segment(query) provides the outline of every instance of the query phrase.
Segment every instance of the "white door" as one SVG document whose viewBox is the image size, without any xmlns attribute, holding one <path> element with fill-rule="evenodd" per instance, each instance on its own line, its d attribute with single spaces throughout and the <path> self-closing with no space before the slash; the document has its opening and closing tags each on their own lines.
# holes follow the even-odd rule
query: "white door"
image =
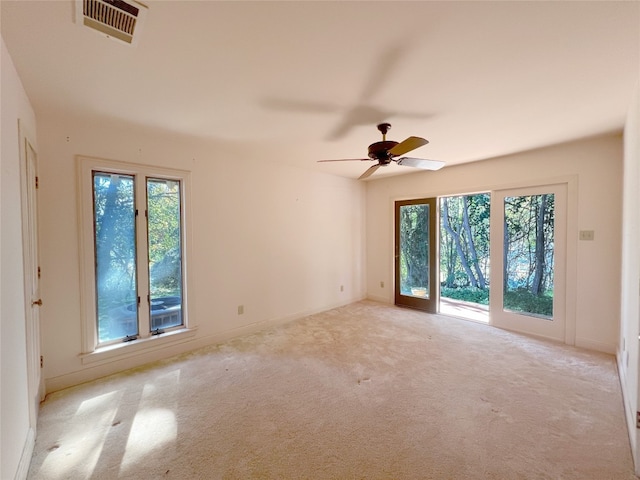
<svg viewBox="0 0 640 480">
<path fill-rule="evenodd" d="M 39 311 L 42 304 L 39 283 L 40 272 L 38 254 L 37 161 L 37 154 L 28 136 L 21 130 L 22 188 L 22 211 L 25 289 L 26 307 L 26 328 L 28 383 L 30 406 L 30 418 L 31 426 L 35 429 L 39 404 L 43 397 L 44 393 L 43 377 L 41 373 L 40 328 Z"/>
<path fill-rule="evenodd" d="M 492 194 L 491 219 L 491 292 L 490 297 L 491 323 L 498 327 L 559 340 L 565 342 L 566 307 L 566 270 L 567 188 L 565 184 L 497 191 Z"/>
</svg>

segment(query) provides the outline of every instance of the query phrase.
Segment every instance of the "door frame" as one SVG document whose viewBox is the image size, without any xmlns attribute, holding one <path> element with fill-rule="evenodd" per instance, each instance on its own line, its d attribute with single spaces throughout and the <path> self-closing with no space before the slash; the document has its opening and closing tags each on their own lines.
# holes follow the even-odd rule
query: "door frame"
<svg viewBox="0 0 640 480">
<path fill-rule="evenodd" d="M 491 324 L 497 327 L 548 338 L 564 342 L 567 337 L 566 331 L 567 319 L 567 230 L 568 205 L 566 184 L 554 184 L 510 189 L 496 190 L 492 192 L 491 215 L 491 259 L 492 267 L 490 276 L 491 280 L 490 307 Z M 553 319 L 544 319 L 521 312 L 511 312 L 503 309 L 504 245 L 504 197 L 541 195 L 547 193 L 553 193 L 555 198 L 554 257 L 554 286 Z"/>
<path fill-rule="evenodd" d="M 394 203 L 394 217 L 393 221 L 394 239 L 394 301 L 396 305 L 418 309 L 430 313 L 437 313 L 439 301 L 439 253 L 437 236 L 438 218 L 438 199 L 434 197 L 393 201 Z M 424 298 L 406 295 L 402 295 L 400 287 L 401 282 L 400 275 L 400 207 L 408 205 L 417 205 L 420 204 L 429 205 L 429 273 L 429 293 L 428 298 Z"/>
<path fill-rule="evenodd" d="M 578 217 L 578 182 L 579 178 L 577 174 L 567 174 L 555 176 L 531 179 L 527 181 L 519 181 L 500 183 L 480 183 L 471 187 L 453 187 L 428 190 L 410 196 L 402 195 L 390 198 L 389 218 L 391 223 L 389 231 L 392 244 L 395 238 L 395 202 L 419 198 L 425 198 L 471 194 L 479 192 L 490 192 L 493 196 L 494 191 L 511 189 L 526 188 L 548 185 L 565 184 L 567 192 L 567 221 L 566 225 L 567 239 L 566 262 L 566 306 L 565 333 L 564 344 L 571 345 L 576 345 L 577 283 Z M 394 279 L 395 277 L 395 258 L 389 258 L 389 265 Z M 579 342 L 584 346 L 598 348 L 583 340 Z M 489 325 L 493 325 L 490 314 Z"/>
</svg>

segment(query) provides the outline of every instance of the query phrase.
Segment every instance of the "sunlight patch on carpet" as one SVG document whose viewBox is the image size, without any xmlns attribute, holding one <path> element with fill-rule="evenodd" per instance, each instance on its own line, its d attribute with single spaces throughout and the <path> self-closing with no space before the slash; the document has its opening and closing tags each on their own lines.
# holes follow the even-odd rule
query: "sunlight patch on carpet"
<svg viewBox="0 0 640 480">
<path fill-rule="evenodd" d="M 47 478 L 55 479 L 60 478 L 70 478 L 71 472 L 80 473 L 89 477 L 93 471 L 101 453 L 104 443 L 117 411 L 117 407 L 122 393 L 118 391 L 114 391 L 85 400 L 81 403 L 63 436 L 48 448 L 49 452 L 42 466 L 40 474 Z M 87 428 L 88 423 L 92 428 Z"/>
<path fill-rule="evenodd" d="M 143 461 L 148 461 L 152 459 L 155 451 L 161 451 L 170 444 L 176 442 L 178 431 L 176 415 L 180 370 L 176 369 L 144 385 L 139 408 L 134 417 L 126 445 L 126 449 L 122 460 L 120 472 L 123 473 Z"/>
</svg>

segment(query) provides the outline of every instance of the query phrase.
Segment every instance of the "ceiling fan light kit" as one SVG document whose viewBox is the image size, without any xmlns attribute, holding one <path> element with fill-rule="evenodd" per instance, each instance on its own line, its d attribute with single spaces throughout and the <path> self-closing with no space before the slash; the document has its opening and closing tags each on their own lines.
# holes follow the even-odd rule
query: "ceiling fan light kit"
<svg viewBox="0 0 640 480">
<path fill-rule="evenodd" d="M 386 139 L 386 135 L 391 126 L 389 123 L 382 123 L 377 125 L 378 130 L 382 133 L 382 141 L 376 142 L 372 144 L 368 147 L 368 158 L 355 159 L 321 160 L 318 162 L 347 161 L 377 161 L 378 163 L 372 166 L 361 175 L 358 179 L 363 179 L 368 177 L 374 173 L 379 167 L 389 165 L 392 161 L 402 166 L 407 166 L 427 170 L 438 170 L 444 166 L 444 162 L 436 160 L 431 160 L 409 157 L 400 157 L 413 150 L 429 143 L 426 139 L 419 137 L 411 136 L 401 142 L 392 141 Z"/>
</svg>

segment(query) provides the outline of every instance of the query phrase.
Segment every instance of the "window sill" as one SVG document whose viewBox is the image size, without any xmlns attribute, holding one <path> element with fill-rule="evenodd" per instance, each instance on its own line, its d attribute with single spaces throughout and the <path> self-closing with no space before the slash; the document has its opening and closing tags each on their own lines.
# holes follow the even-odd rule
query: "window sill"
<svg viewBox="0 0 640 480">
<path fill-rule="evenodd" d="M 82 364 L 91 364 L 99 362 L 118 360 L 141 354 L 171 345 L 181 343 L 195 336 L 196 332 L 196 328 L 183 328 L 158 335 L 126 342 L 120 343 L 98 348 L 92 352 L 81 354 L 80 356 Z"/>
</svg>

